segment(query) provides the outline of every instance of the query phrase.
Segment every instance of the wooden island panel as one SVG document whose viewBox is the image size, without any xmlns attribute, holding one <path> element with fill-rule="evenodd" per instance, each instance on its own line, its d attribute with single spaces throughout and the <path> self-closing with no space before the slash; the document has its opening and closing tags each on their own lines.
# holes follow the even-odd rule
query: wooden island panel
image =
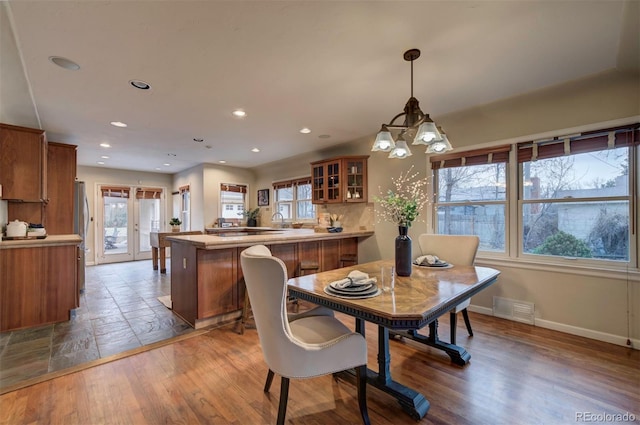
<svg viewBox="0 0 640 425">
<path fill-rule="evenodd" d="M 235 311 L 239 308 L 237 274 L 238 264 L 236 247 L 218 250 L 198 250 L 197 258 L 198 278 L 198 319 L 201 319 Z"/>
<path fill-rule="evenodd" d="M 195 238 L 195 242 L 188 237 L 171 238 L 171 294 L 174 312 L 194 327 L 198 328 L 239 318 L 244 303 L 245 285 L 240 260 L 240 253 L 253 243 L 245 243 L 234 246 L 228 246 L 229 237 L 222 237 L 216 242 L 207 244 L 202 242 L 214 236 L 200 236 Z M 322 271 L 340 268 L 340 255 L 346 252 L 357 255 L 358 237 L 365 237 L 369 235 L 350 234 L 338 238 L 327 235 L 329 239 L 319 239 L 287 241 L 275 241 L 271 244 L 269 240 L 255 241 L 269 247 L 273 255 L 283 260 L 286 266 L 288 277 L 293 278 L 301 275 L 300 266 L 303 261 L 316 262 Z"/>
</svg>

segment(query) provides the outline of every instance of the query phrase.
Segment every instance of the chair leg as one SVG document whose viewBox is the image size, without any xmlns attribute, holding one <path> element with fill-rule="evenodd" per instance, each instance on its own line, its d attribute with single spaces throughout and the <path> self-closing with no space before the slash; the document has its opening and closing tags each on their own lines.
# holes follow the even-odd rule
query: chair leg
<svg viewBox="0 0 640 425">
<path fill-rule="evenodd" d="M 455 345 L 456 343 L 456 333 L 457 319 L 457 315 L 454 311 L 450 312 L 450 344 Z"/>
<path fill-rule="evenodd" d="M 467 309 L 466 308 L 462 310 L 462 312 L 464 320 L 469 336 L 473 336 L 473 333 L 470 322 Z"/>
<path fill-rule="evenodd" d="M 265 383 L 264 392 L 269 392 L 274 376 L 274 372 L 270 369 L 269 369 L 266 381 Z"/>
<path fill-rule="evenodd" d="M 367 365 L 363 365 L 356 368 L 357 382 L 357 389 L 359 408 L 362 418 L 364 425 L 369 425 L 370 423 L 368 413 L 366 396 L 367 376 Z"/>
<path fill-rule="evenodd" d="M 281 388 L 280 395 L 279 408 L 277 422 L 278 425 L 284 425 L 286 413 L 288 397 L 289 382 L 289 378 L 281 377 Z"/>
</svg>

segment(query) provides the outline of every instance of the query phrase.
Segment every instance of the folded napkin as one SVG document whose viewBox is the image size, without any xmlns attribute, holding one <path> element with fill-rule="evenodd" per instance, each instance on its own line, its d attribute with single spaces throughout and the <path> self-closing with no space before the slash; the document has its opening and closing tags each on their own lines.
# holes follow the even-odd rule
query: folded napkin
<svg viewBox="0 0 640 425">
<path fill-rule="evenodd" d="M 417 257 L 414 261 L 414 264 L 423 266 L 440 264 L 445 263 L 444 261 L 440 260 L 437 256 L 433 255 L 425 255 Z"/>
<path fill-rule="evenodd" d="M 374 283 L 378 280 L 374 277 L 370 279 L 368 274 L 360 271 L 354 270 L 348 274 L 347 278 L 336 281 L 330 283 L 330 286 L 337 289 L 343 289 L 349 287 L 353 287 L 367 285 Z"/>
</svg>

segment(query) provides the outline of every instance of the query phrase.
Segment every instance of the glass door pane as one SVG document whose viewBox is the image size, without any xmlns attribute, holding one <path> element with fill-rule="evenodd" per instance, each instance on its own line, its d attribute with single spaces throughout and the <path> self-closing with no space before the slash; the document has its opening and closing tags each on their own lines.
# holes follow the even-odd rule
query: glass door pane
<svg viewBox="0 0 640 425">
<path fill-rule="evenodd" d="M 137 240 L 138 244 L 136 250 L 135 259 L 150 258 L 149 256 L 151 251 L 150 240 L 150 232 L 160 232 L 161 212 L 161 199 L 138 199 L 136 208 L 137 210 L 137 232 L 138 236 Z"/>
<path fill-rule="evenodd" d="M 130 261 L 133 257 L 129 239 L 130 231 L 130 204 L 131 200 L 127 197 L 103 195 L 100 199 L 102 200 L 102 224 L 101 229 L 103 242 L 101 248 L 102 253 L 99 256 L 98 262 L 107 262 Z"/>
</svg>

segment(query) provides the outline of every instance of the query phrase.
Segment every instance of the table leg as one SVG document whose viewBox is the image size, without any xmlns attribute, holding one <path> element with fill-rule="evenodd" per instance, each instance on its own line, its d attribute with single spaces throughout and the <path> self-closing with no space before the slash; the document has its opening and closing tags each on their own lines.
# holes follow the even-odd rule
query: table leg
<svg viewBox="0 0 640 425">
<path fill-rule="evenodd" d="M 392 331 L 392 334 L 408 338 L 420 343 L 445 351 L 449 356 L 453 363 L 462 366 L 466 365 L 469 361 L 471 357 L 464 347 L 459 346 L 441 341 L 438 337 L 437 328 L 437 320 L 429 324 L 429 335 L 427 336 L 421 334 L 414 330 L 402 331 Z"/>
<path fill-rule="evenodd" d="M 152 247 L 152 260 L 153 270 L 158 270 L 158 248 L 156 247 Z"/>
<path fill-rule="evenodd" d="M 382 326 L 378 326 L 378 373 L 367 368 L 367 383 L 392 396 L 397 399 L 403 410 L 415 420 L 419 420 L 425 416 L 430 407 L 428 400 L 420 393 L 399 383 L 392 380 L 390 369 L 389 330 Z M 364 336 L 364 319 L 356 319 L 356 331 Z"/>
<path fill-rule="evenodd" d="M 159 248 L 160 256 L 160 273 L 166 274 L 166 249 L 165 247 L 161 247 Z"/>
</svg>

